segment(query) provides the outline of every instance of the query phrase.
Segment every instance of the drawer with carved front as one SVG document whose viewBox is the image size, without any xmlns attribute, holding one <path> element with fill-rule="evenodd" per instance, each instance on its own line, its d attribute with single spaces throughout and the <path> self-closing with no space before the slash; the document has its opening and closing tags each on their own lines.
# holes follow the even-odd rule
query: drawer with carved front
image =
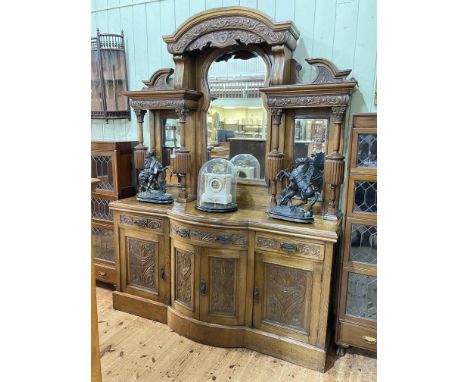
<svg viewBox="0 0 468 382">
<path fill-rule="evenodd" d="M 163 232 L 163 226 L 164 228 L 163 220 L 151 217 L 147 217 L 127 214 L 121 214 L 119 218 L 119 225 L 128 225 L 140 228 L 154 231 Z"/>
<path fill-rule="evenodd" d="M 171 236 L 180 239 L 184 239 L 193 242 L 193 241 L 201 243 L 224 247 L 246 247 L 248 243 L 248 236 L 246 231 L 217 230 L 200 227 L 194 227 L 187 225 L 183 225 L 179 223 L 171 223 Z"/>
<path fill-rule="evenodd" d="M 313 258 L 319 260 L 323 260 L 324 256 L 324 246 L 320 244 L 315 243 L 302 239 L 298 239 L 290 237 L 277 235 L 269 236 L 261 234 L 257 234 L 255 240 L 255 248 L 261 250 L 293 255 L 297 255 L 309 258 Z"/>
</svg>

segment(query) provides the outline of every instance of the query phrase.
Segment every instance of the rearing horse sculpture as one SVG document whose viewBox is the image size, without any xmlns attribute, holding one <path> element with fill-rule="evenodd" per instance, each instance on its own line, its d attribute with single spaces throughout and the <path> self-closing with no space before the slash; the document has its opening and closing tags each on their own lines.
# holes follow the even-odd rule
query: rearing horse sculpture
<svg viewBox="0 0 468 382">
<path fill-rule="evenodd" d="M 298 207 L 308 203 L 309 198 L 313 198 L 307 210 L 310 212 L 313 206 L 318 199 L 322 188 L 324 165 L 324 153 L 320 152 L 312 155 L 311 157 L 300 158 L 296 159 L 292 171 L 282 170 L 277 174 L 276 179 L 280 181 L 286 176 L 289 180 L 286 188 L 282 191 L 279 203 L 279 206 L 287 206 L 295 196 L 299 197 L 302 201 L 294 207 Z"/>
</svg>

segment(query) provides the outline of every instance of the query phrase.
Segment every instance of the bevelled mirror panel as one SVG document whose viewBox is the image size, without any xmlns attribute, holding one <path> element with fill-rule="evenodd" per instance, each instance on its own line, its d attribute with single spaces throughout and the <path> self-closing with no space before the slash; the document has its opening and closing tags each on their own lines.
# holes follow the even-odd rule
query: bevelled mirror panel
<svg viewBox="0 0 468 382">
<path fill-rule="evenodd" d="M 328 138 L 328 119 L 320 118 L 302 118 L 296 117 L 294 123 L 294 159 L 309 157 L 314 156 L 319 153 L 326 155 Z M 322 193 L 323 189 L 323 181 L 315 181 L 314 183 L 318 192 Z M 323 200 L 323 193 L 319 199 L 319 200 Z"/>
<path fill-rule="evenodd" d="M 179 184 L 179 180 L 177 176 L 173 170 L 174 166 L 175 157 L 176 151 L 180 146 L 180 128 L 178 119 L 174 118 L 162 118 L 161 121 L 162 145 L 162 155 L 161 162 L 163 166 L 168 166 L 166 173 L 166 184 L 169 186 L 176 186 Z"/>
<path fill-rule="evenodd" d="M 348 283 L 346 305 L 346 314 L 370 320 L 377 320 L 377 278 L 373 276 L 369 276 L 350 272 L 348 276 Z"/>
<path fill-rule="evenodd" d="M 252 52 L 244 50 L 229 53 L 217 58 L 211 65 L 208 72 L 208 84 L 212 99 L 207 116 L 207 159 L 222 158 L 227 160 L 243 158 L 247 155 L 250 159 L 236 162 L 239 167 L 240 179 L 263 179 L 265 170 L 267 113 L 264 109 L 259 87 L 264 85 L 266 73 L 266 68 L 263 60 Z M 259 170 L 255 169 L 258 162 Z"/>
</svg>

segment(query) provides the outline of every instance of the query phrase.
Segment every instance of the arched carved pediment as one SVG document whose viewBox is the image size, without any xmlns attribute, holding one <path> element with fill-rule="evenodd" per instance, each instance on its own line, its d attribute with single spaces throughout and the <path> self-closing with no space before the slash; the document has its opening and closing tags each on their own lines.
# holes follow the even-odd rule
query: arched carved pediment
<svg viewBox="0 0 468 382">
<path fill-rule="evenodd" d="M 171 54 L 179 54 L 196 50 L 200 50 L 207 46 L 220 48 L 242 44 L 246 45 L 264 43 L 271 45 L 287 45 L 291 50 L 295 49 L 299 33 L 291 21 L 280 23 L 276 23 L 264 14 L 258 11 L 242 7 L 231 7 L 229 8 L 219 8 L 200 13 L 190 18 L 179 27 L 174 34 L 163 37 Z"/>
<path fill-rule="evenodd" d="M 354 81 L 354 79 L 347 80 L 346 78 L 351 72 L 351 70 L 339 70 L 331 61 L 321 58 L 309 58 L 304 60 L 316 69 L 316 74 L 315 78 L 312 82 L 312 84 L 342 83 L 348 81 Z"/>
<path fill-rule="evenodd" d="M 169 84 L 169 77 L 174 73 L 174 69 L 170 68 L 165 68 L 157 71 L 152 75 L 150 79 L 146 81 L 141 81 L 148 87 L 143 89 L 172 90 L 175 88 Z"/>
</svg>

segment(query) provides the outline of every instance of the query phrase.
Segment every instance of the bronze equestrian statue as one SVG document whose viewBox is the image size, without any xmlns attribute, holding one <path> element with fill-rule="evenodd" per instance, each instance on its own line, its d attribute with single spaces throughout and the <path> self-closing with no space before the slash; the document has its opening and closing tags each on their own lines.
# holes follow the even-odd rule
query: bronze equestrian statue
<svg viewBox="0 0 468 382">
<path fill-rule="evenodd" d="M 276 177 L 277 181 L 282 181 L 284 177 L 288 178 L 288 183 L 285 189 L 281 193 L 280 199 L 278 205 L 267 210 L 267 214 L 271 217 L 279 219 L 304 223 L 309 223 L 313 222 L 312 209 L 320 196 L 323 187 L 324 153 L 313 153 L 311 157 L 299 158 L 295 160 L 294 165 L 291 171 L 281 170 Z M 293 198 L 299 198 L 300 202 L 293 205 L 292 202 Z M 301 207 L 309 202 L 309 205 L 306 209 Z"/>
</svg>

